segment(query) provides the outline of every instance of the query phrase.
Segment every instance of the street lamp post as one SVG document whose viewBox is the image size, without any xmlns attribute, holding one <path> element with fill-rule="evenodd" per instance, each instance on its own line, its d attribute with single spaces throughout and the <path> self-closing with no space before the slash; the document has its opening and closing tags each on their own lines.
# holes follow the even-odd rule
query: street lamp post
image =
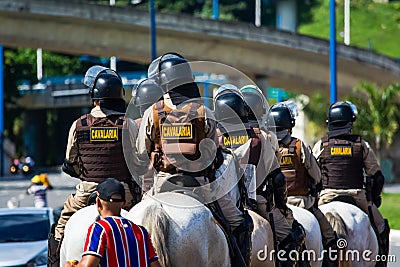
<svg viewBox="0 0 400 267">
<path fill-rule="evenodd" d="M 114 70 L 115 72 L 117 68 L 116 63 L 117 60 L 115 56 L 111 56 L 110 59 L 110 69 Z M 115 0 L 110 0 L 109 3 L 110 6 L 115 6 Z"/>
<path fill-rule="evenodd" d="M 152 60 L 156 59 L 157 55 L 156 40 L 156 28 L 155 9 L 155 0 L 149 0 L 149 4 L 150 22 L 150 26 L 151 44 L 151 58 Z"/>
<path fill-rule="evenodd" d="M 260 27 L 261 25 L 261 0 L 255 0 L 255 25 L 256 27 Z"/>
<path fill-rule="evenodd" d="M 336 55 L 336 23 L 335 4 L 335 0 L 330 0 L 330 52 L 329 56 L 330 60 L 330 102 L 332 105 L 335 101 L 336 103 L 337 95 L 337 78 Z"/>
<path fill-rule="evenodd" d="M 4 78 L 3 73 L 4 69 L 3 66 L 4 61 L 3 58 L 3 46 L 0 45 L 0 176 L 4 176 L 4 125 Z"/>
<path fill-rule="evenodd" d="M 344 3 L 344 41 L 345 45 L 350 45 L 350 0 L 345 0 Z"/>
<path fill-rule="evenodd" d="M 213 19 L 218 20 L 219 18 L 219 0 L 213 0 Z"/>
</svg>

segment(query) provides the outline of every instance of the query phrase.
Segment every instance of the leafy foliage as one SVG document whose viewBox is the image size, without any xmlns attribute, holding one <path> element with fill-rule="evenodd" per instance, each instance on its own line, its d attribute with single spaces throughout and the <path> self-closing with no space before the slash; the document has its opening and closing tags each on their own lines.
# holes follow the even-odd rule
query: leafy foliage
<svg viewBox="0 0 400 267">
<path fill-rule="evenodd" d="M 394 84 L 381 88 L 372 83 L 364 82 L 354 88 L 354 94 L 348 97 L 358 108 L 359 114 L 354 125 L 354 131 L 361 134 L 375 144 L 378 153 L 380 153 L 383 148 L 388 148 L 393 143 L 393 139 L 399 128 L 400 108 L 399 96 L 400 88 L 400 84 Z"/>
<path fill-rule="evenodd" d="M 34 84 L 38 82 L 37 77 L 37 57 L 36 50 L 23 48 L 13 49 L 6 48 L 4 51 L 4 95 L 5 109 L 4 128 L 5 130 L 4 135 L 17 144 L 22 143 L 23 117 L 22 119 L 23 108 L 17 106 L 18 97 L 20 97 L 17 88 L 18 83 L 24 81 L 30 84 Z M 77 74 L 83 71 L 82 64 L 77 57 L 52 53 L 48 51 L 43 51 L 42 58 L 44 68 L 43 69 L 43 74 L 48 76 Z M 22 153 L 22 151 L 17 152 Z"/>
<path fill-rule="evenodd" d="M 352 0 L 350 6 L 350 37 L 351 45 L 374 50 L 392 57 L 400 57 L 400 47 L 398 44 L 398 40 L 400 25 L 400 2 L 379 3 L 375 3 L 371 0 Z M 317 0 L 311 7 L 312 18 L 309 22 L 305 21 L 299 28 L 299 33 L 329 39 L 329 25 L 330 21 L 329 10 L 329 1 L 323 0 Z M 338 42 L 343 41 L 344 38 L 342 33 L 344 28 L 344 1 L 336 1 L 336 19 L 337 35 L 336 37 Z"/>
</svg>

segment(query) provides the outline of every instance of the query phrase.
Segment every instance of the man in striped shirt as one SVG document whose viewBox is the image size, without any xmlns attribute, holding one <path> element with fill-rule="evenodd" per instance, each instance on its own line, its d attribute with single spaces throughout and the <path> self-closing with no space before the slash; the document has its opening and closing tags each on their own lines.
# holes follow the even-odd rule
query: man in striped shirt
<svg viewBox="0 0 400 267">
<path fill-rule="evenodd" d="M 135 224 L 127 219 L 122 217 L 120 213 L 125 201 L 125 190 L 122 184 L 117 180 L 113 178 L 109 178 L 101 182 L 97 187 L 97 196 L 96 203 L 101 219 L 90 226 L 86 238 L 82 260 L 76 265 L 68 262 L 63 266 L 79 266 L 124 267 L 159 267 L 160 265 L 149 235 L 144 227 Z"/>
</svg>

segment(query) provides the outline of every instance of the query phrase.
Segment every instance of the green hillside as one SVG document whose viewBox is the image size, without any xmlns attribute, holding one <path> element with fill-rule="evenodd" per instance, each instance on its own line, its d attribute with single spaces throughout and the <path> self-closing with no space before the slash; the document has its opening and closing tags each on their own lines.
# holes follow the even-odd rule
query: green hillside
<svg viewBox="0 0 400 267">
<path fill-rule="evenodd" d="M 400 1 L 385 3 L 375 3 L 371 0 L 352 0 L 350 10 L 350 45 L 370 49 L 383 54 L 396 58 L 400 58 Z M 324 38 L 329 38 L 329 0 L 318 0 L 311 9 L 311 17 L 308 22 L 301 23 L 298 29 L 299 33 Z M 344 11 L 343 0 L 337 1 L 336 13 L 337 39 L 338 42 L 343 42 L 343 38 L 340 33 L 344 30 Z"/>
</svg>

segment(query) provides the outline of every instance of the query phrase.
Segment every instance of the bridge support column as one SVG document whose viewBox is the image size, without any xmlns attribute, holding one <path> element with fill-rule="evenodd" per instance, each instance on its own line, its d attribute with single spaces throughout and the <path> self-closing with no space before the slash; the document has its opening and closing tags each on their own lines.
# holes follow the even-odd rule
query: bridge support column
<svg viewBox="0 0 400 267">
<path fill-rule="evenodd" d="M 22 150 L 25 156 L 32 156 L 35 161 L 35 164 L 38 166 L 44 165 L 48 146 L 47 134 L 46 117 L 46 110 L 27 110 L 24 115 L 24 136 L 23 134 L 24 144 L 16 144 L 16 146 L 24 145 Z"/>
</svg>

